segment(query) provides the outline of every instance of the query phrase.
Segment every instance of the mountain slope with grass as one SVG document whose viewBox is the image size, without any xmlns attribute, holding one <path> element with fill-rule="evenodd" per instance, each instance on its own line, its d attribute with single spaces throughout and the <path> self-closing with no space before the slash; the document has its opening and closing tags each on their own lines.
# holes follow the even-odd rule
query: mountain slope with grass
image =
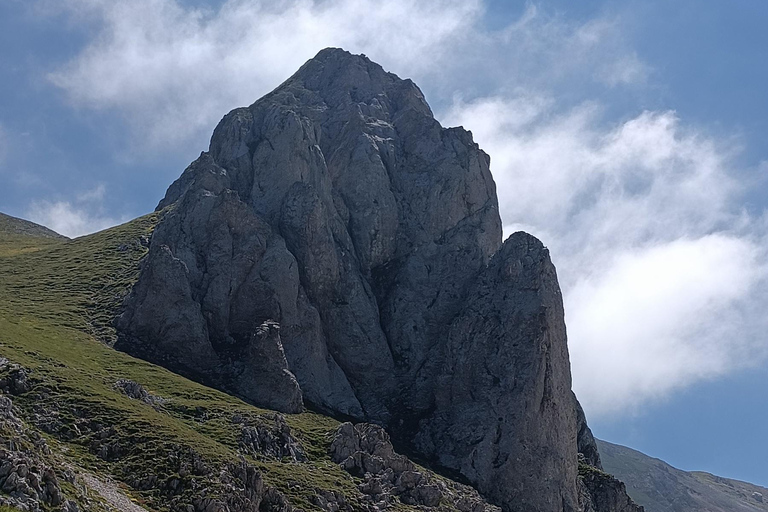
<svg viewBox="0 0 768 512">
<path fill-rule="evenodd" d="M 768 511 L 768 489 L 745 482 L 724 478 L 703 472 L 689 472 L 677 469 L 659 459 L 653 458 L 630 448 L 598 440 L 598 446 L 604 468 L 610 473 L 625 482 L 628 494 L 648 512 L 759 512 Z"/>
<path fill-rule="evenodd" d="M 312 412 L 285 416 L 256 407 L 109 348 L 115 334 L 111 324 L 136 277 L 151 233 L 161 214 L 154 214 L 102 232 L 73 240 L 42 238 L 23 234 L 24 251 L 15 250 L 21 239 L 0 232 L 0 403 L 0 502 L 35 510 L 177 510 L 207 512 L 234 510 L 374 510 L 378 499 L 388 500 L 383 508 L 408 511 L 418 505 L 426 488 L 438 510 L 491 510 L 473 491 L 414 466 L 411 472 L 418 475 L 410 489 L 392 489 L 387 495 L 360 491 L 366 475 L 354 476 L 331 458 L 331 446 L 340 422 Z"/>
<path fill-rule="evenodd" d="M 5 240 L 9 240 L 15 237 L 19 241 L 23 241 L 28 238 L 37 239 L 41 239 L 62 240 L 67 238 L 50 229 L 26 220 L 0 213 L 0 233 L 4 235 Z"/>
</svg>

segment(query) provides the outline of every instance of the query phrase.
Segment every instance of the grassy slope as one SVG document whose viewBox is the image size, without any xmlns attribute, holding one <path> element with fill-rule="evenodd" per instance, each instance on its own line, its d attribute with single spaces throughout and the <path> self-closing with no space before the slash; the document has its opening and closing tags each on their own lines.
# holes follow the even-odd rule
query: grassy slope
<svg viewBox="0 0 768 512">
<path fill-rule="evenodd" d="M 35 239 L 45 238 L 63 240 L 67 238 L 45 227 L 26 220 L 0 213 L 0 231 L 7 240 L 8 235 L 12 236 L 16 236 L 17 240 L 26 239 L 30 238 Z"/>
<path fill-rule="evenodd" d="M 97 340 L 114 341 L 111 319 L 138 273 L 138 262 L 146 251 L 141 239 L 148 236 L 159 218 L 154 214 L 96 234 L 72 240 L 26 237 L 0 232 L 0 355 L 33 371 L 34 390 L 14 399 L 27 421 L 40 422 L 41 411 L 54 411 L 55 420 L 64 426 L 50 443 L 77 466 L 124 482 L 151 473 L 167 479 L 178 478 L 172 453 L 191 448 L 212 465 L 237 460 L 237 429 L 230 420 L 237 413 L 256 422 L 270 422 L 273 413 L 255 408 L 227 395 L 192 382 L 163 369 L 115 351 Z M 308 498 L 319 488 L 343 491 L 351 505 L 360 497 L 355 480 L 330 461 L 326 452 L 337 421 L 310 412 L 286 418 L 311 459 L 306 464 L 265 459 L 248 461 L 261 468 L 266 483 L 281 490 L 295 506 L 313 510 Z M 115 391 L 114 384 L 121 377 L 137 381 L 152 393 L 168 400 L 157 409 Z M 99 441 L 93 425 L 113 427 L 112 439 L 121 451 L 119 456 L 105 459 L 94 456 L 93 444 Z M 163 510 L 167 505 L 156 493 L 131 490 L 131 495 L 150 509 Z"/>
</svg>

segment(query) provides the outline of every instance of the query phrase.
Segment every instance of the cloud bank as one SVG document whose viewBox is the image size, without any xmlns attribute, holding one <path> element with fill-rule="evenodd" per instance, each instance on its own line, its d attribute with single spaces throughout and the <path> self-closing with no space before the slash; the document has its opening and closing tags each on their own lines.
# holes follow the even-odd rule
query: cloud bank
<svg viewBox="0 0 768 512">
<path fill-rule="evenodd" d="M 199 147 L 226 110 L 248 104 L 276 86 L 322 47 L 337 46 L 368 55 L 389 69 L 419 82 L 443 123 L 468 127 L 491 157 L 506 231 L 525 229 L 540 237 L 551 249 L 564 292 L 575 388 L 590 415 L 629 412 L 683 387 L 761 361 L 765 356 L 765 252 L 765 222 L 740 211 L 742 189 L 735 177 L 733 140 L 720 142 L 697 127 L 687 125 L 671 111 L 643 112 L 618 121 L 603 118 L 611 91 L 643 89 L 653 77 L 653 69 L 642 61 L 624 37 L 625 27 L 621 18 L 602 17 L 579 23 L 531 5 L 509 24 L 494 31 L 486 28 L 482 1 L 287 0 L 279 2 L 227 0 L 217 9 L 189 8 L 174 0 L 111 2 L 104 0 L 64 0 L 37 4 L 97 31 L 79 54 L 48 77 L 76 107 L 113 113 L 130 125 L 137 147 L 144 151 L 181 151 Z M 100 218 L 88 216 L 79 203 L 38 203 L 35 216 L 67 234 L 80 233 L 99 225 Z"/>
</svg>

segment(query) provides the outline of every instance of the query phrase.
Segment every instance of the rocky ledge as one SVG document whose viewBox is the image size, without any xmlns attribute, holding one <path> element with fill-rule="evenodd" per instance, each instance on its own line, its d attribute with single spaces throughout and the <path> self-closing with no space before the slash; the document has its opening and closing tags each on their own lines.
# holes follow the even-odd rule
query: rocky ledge
<svg viewBox="0 0 768 512">
<path fill-rule="evenodd" d="M 354 426 L 350 423 L 343 423 L 337 431 L 330 448 L 332 460 L 338 463 L 351 474 L 364 479 L 359 488 L 373 506 L 382 509 L 393 507 L 399 502 L 439 510 L 457 510 L 461 512 L 499 512 L 499 508 L 489 504 L 481 498 L 475 489 L 437 476 L 432 472 L 419 467 L 406 457 L 396 453 L 388 435 L 382 427 L 373 424 L 361 423 Z"/>
</svg>

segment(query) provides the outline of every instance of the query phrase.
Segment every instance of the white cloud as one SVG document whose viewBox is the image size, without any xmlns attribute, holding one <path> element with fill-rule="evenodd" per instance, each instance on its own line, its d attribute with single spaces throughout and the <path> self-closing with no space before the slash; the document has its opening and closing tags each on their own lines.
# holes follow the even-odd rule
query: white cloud
<svg viewBox="0 0 768 512">
<path fill-rule="evenodd" d="M 681 387 L 751 364 L 765 356 L 766 347 L 757 344 L 761 331 L 766 325 L 761 312 L 757 318 L 745 318 L 747 302 L 755 298 L 757 284 L 765 278 L 761 251 L 751 240 L 716 234 L 694 239 L 682 239 L 637 250 L 619 249 L 610 266 L 594 277 L 580 279 L 567 293 L 569 328 L 577 390 L 590 409 L 598 413 L 628 408 L 636 409 L 650 399 L 661 397 Z"/>
<path fill-rule="evenodd" d="M 336 46 L 367 55 L 402 76 L 411 76 L 437 96 L 432 98 L 433 105 L 445 99 L 447 104 L 458 89 L 468 95 L 521 86 L 549 87 L 559 83 L 573 89 L 580 82 L 597 80 L 614 86 L 641 80 L 646 68 L 626 48 L 617 20 L 600 20 L 583 24 L 573 23 L 530 6 L 519 19 L 495 33 L 486 31 L 483 24 L 484 4 L 481 0 L 429 0 L 418 2 L 403 0 L 288 0 L 276 3 L 257 0 L 228 0 L 217 10 L 185 8 L 176 0 L 139 0 L 132 2 L 112 2 L 101 0 L 69 0 L 44 4 L 57 11 L 67 12 L 77 23 L 98 27 L 99 34 L 71 61 L 48 76 L 52 82 L 65 91 L 75 106 L 119 111 L 131 124 L 141 146 L 165 151 L 192 142 L 200 144 L 227 110 L 249 104 L 276 86 L 323 47 Z"/>
<path fill-rule="evenodd" d="M 449 122 L 472 127 L 477 141 L 491 156 L 506 233 L 523 228 L 540 237 L 550 248 L 563 287 L 575 390 L 590 414 L 607 414 L 635 408 L 684 386 L 764 360 L 768 347 L 763 333 L 768 324 L 763 312 L 766 299 L 765 223 L 742 212 L 739 205 L 742 190 L 732 175 L 732 156 L 722 143 L 684 126 L 673 112 L 646 112 L 615 126 L 606 126 L 596 105 L 586 104 L 559 114 L 552 100 L 524 95 L 515 97 L 493 97 L 465 103 L 458 100 L 447 116 Z"/>
<path fill-rule="evenodd" d="M 33 222 L 43 225 L 63 235 L 70 237 L 76 237 L 96 232 L 111 227 L 127 220 L 115 218 L 104 213 L 103 201 L 106 190 L 103 184 L 77 195 L 76 201 L 62 201 L 38 200 L 31 203 L 26 213 L 26 217 Z"/>
<path fill-rule="evenodd" d="M 410 61 L 429 55 L 439 58 L 442 43 L 479 15 L 481 8 L 479 1 L 378 2 L 370 0 L 291 1 L 272 3 L 255 0 L 229 0 L 217 11 L 184 8 L 175 0 L 141 0 L 133 2 L 109 2 L 93 0 L 68 0 L 64 6 L 81 20 L 97 20 L 102 32 L 69 64 L 49 76 L 53 83 L 66 91 L 75 104 L 95 108 L 116 108 L 125 114 L 145 143 L 152 143 L 160 147 L 177 144 L 202 133 L 209 133 L 217 121 L 230 109 L 251 103 L 284 80 L 323 47 L 338 46 L 374 53 L 385 61 L 397 60 L 404 69 L 411 69 Z"/>
<path fill-rule="evenodd" d="M 575 30 L 574 45 L 582 51 L 595 54 L 596 59 L 591 62 L 590 71 L 594 73 L 597 79 L 611 87 L 622 85 L 643 85 L 651 71 L 650 67 L 639 59 L 637 54 L 623 43 L 622 31 L 627 29 L 619 19 L 597 18 L 586 23 Z M 583 64 L 584 59 L 580 59 L 577 65 Z M 609 41 L 613 44 L 604 44 Z"/>
</svg>

